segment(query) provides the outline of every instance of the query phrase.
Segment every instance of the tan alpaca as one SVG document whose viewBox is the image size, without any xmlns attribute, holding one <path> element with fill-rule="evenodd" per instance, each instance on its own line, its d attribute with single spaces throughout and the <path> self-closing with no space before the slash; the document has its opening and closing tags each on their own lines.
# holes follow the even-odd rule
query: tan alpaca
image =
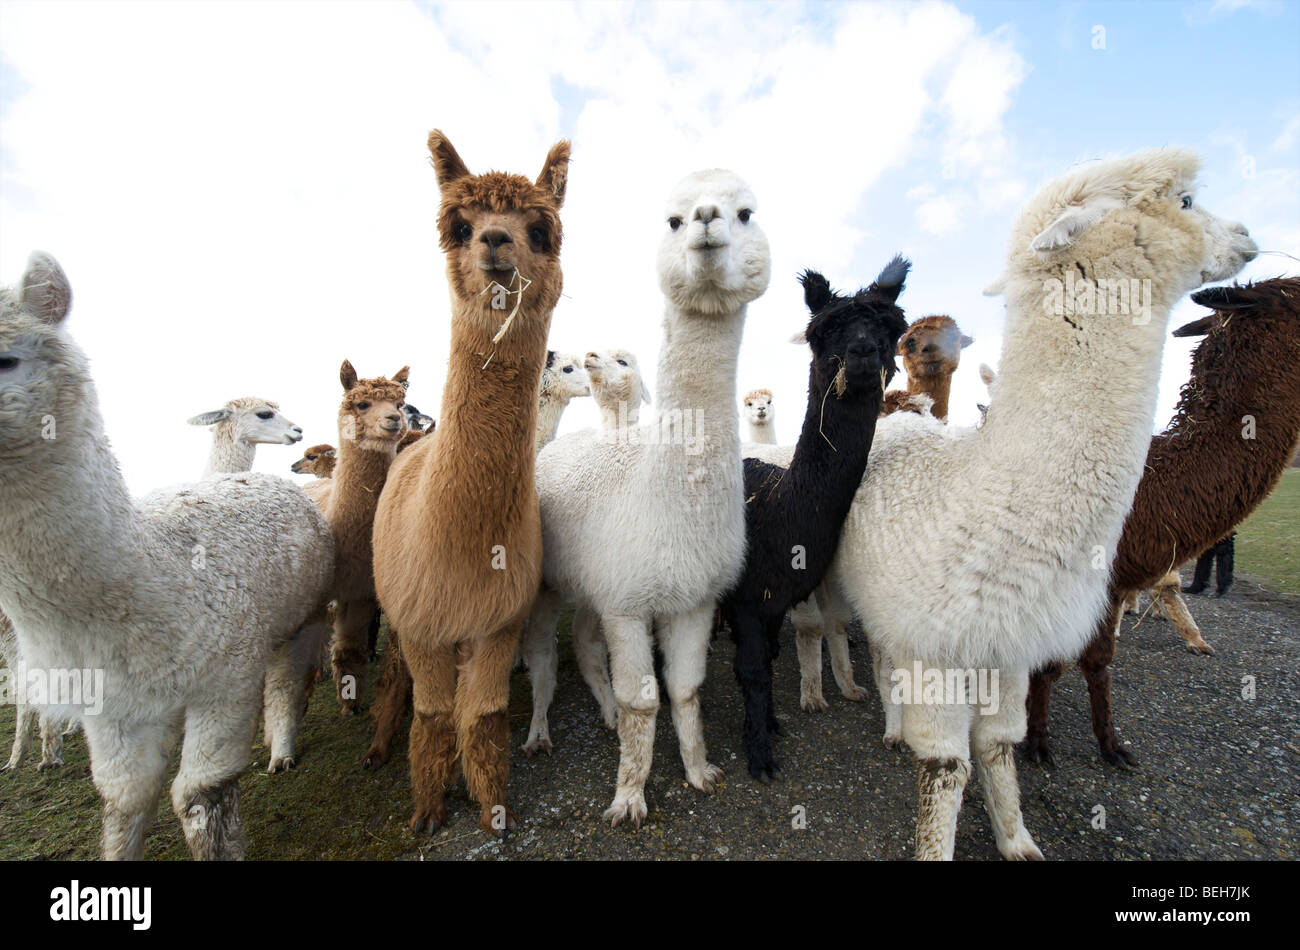
<svg viewBox="0 0 1300 950">
<path fill-rule="evenodd" d="M 951 379 L 959 363 L 961 350 L 975 341 L 961 332 L 955 320 L 945 315 L 929 315 L 914 321 L 899 341 L 897 353 L 903 357 L 907 378 L 907 391 L 891 390 L 886 394 L 881 416 L 902 410 L 924 414 L 925 404 L 917 396 L 927 396 L 931 401 L 929 411 L 936 419 L 947 420 Z"/>
<path fill-rule="evenodd" d="M 296 474 L 310 474 L 322 479 L 331 478 L 335 467 L 337 454 L 334 446 L 327 444 L 318 444 L 307 449 L 301 458 L 291 466 L 291 471 Z"/>
<path fill-rule="evenodd" d="M 534 445 L 539 391 L 552 312 L 561 292 L 559 209 L 564 198 L 570 145 L 563 140 L 552 147 L 537 181 L 499 171 L 473 176 L 447 139 L 435 129 L 427 140 L 442 195 L 437 228 L 446 257 L 452 309 L 450 358 L 438 429 L 398 457 L 380 499 L 374 526 L 375 580 L 381 606 L 401 636 L 401 650 L 412 675 L 414 712 L 409 749 L 414 806 L 412 829 L 434 831 L 446 821 L 445 795 L 460 762 L 468 790 L 481 806 L 480 826 L 500 835 L 516 823 L 505 804 L 509 738 L 507 707 L 510 673 L 521 628 L 540 586 L 542 558 L 539 506 L 534 480 Z"/>
</svg>

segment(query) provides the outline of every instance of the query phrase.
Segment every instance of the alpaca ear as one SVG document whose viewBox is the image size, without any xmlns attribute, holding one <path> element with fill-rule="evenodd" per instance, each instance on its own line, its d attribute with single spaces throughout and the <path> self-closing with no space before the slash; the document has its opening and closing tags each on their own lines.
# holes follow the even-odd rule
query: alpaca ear
<svg viewBox="0 0 1300 950">
<path fill-rule="evenodd" d="M 1219 323 L 1219 317 L 1216 313 L 1183 325 L 1172 331 L 1172 335 L 1176 337 L 1187 337 L 1202 336 L 1210 332 Z"/>
<path fill-rule="evenodd" d="M 966 348 L 975 342 L 974 338 L 966 335 L 962 334 L 960 338 L 960 348 Z"/>
<path fill-rule="evenodd" d="M 570 141 L 560 140 L 550 149 L 543 168 L 536 181 L 537 186 L 545 190 L 553 196 L 557 207 L 562 206 L 567 188 L 567 171 L 571 148 Z"/>
<path fill-rule="evenodd" d="M 1228 311 L 1249 308 L 1257 305 L 1253 294 L 1248 292 L 1253 288 L 1223 285 L 1203 289 L 1191 295 L 1191 299 L 1199 305 L 1211 308 L 1217 311 Z"/>
<path fill-rule="evenodd" d="M 355 386 L 358 380 L 358 375 L 350 362 L 345 359 L 342 364 L 340 370 L 340 381 L 345 392 L 349 390 Z"/>
<path fill-rule="evenodd" d="M 804 290 L 805 302 L 811 313 L 817 313 L 830 302 L 833 296 L 829 283 L 823 275 L 815 271 L 807 270 L 798 278 Z M 793 343 L 807 342 L 801 333 L 798 339 L 791 338 Z"/>
<path fill-rule="evenodd" d="M 1086 229 L 1098 221 L 1109 211 L 1122 206 L 1122 202 L 1112 198 L 1102 198 L 1093 200 L 1081 207 L 1069 207 L 1031 241 L 1029 249 L 1041 253 L 1046 253 L 1071 246 Z"/>
<path fill-rule="evenodd" d="M 21 283 L 20 302 L 43 322 L 51 326 L 57 326 L 64 320 L 70 310 L 72 295 L 68 278 L 54 257 L 43 251 L 34 251 L 30 256 Z"/>
<path fill-rule="evenodd" d="M 896 301 L 904 286 L 905 280 L 911 265 L 910 261 L 900 255 L 895 255 L 883 269 L 868 290 L 885 297 L 891 301 Z"/>
<path fill-rule="evenodd" d="M 995 372 L 988 364 L 981 363 L 979 367 L 979 375 L 982 382 L 987 386 L 991 385 L 996 376 Z"/>
<path fill-rule="evenodd" d="M 806 330 L 801 330 L 791 336 L 789 342 L 793 344 L 807 344 Z"/>
<path fill-rule="evenodd" d="M 226 406 L 221 409 L 203 413 L 195 416 L 187 420 L 188 424 L 199 426 L 207 426 L 216 424 L 232 417 L 233 411 Z"/>
<path fill-rule="evenodd" d="M 644 380 L 641 380 L 641 399 L 643 403 L 648 405 L 652 403 L 652 398 L 649 390 Z"/>
<path fill-rule="evenodd" d="M 556 358 L 556 351 L 548 349 L 546 354 L 545 369 L 552 369 Z"/>
<path fill-rule="evenodd" d="M 1005 275 L 1000 275 L 982 291 L 982 295 L 991 297 L 1000 296 L 1005 292 L 1006 284 L 1006 279 Z"/>
<path fill-rule="evenodd" d="M 397 383 L 402 386 L 403 390 L 409 389 L 409 366 L 405 366 L 392 377 L 392 381 Z"/>
<path fill-rule="evenodd" d="M 469 176 L 470 172 L 454 148 L 441 131 L 435 129 L 428 134 L 428 145 L 440 189 L 445 189 L 453 182 L 463 177 Z"/>
<path fill-rule="evenodd" d="M 330 458 L 336 458 L 336 448 L 331 448 L 323 453 L 324 456 Z"/>
</svg>

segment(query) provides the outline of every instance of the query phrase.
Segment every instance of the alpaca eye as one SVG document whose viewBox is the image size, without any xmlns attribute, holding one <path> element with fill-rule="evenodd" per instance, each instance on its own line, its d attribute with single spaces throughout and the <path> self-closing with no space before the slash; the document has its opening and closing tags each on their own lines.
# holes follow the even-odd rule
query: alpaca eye
<svg viewBox="0 0 1300 950">
<path fill-rule="evenodd" d="M 16 369 L 20 363 L 19 358 L 11 356 L 0 356 L 0 372 L 10 371 Z"/>
<path fill-rule="evenodd" d="M 456 225 L 453 230 L 456 239 L 462 243 L 466 243 L 471 239 L 473 231 L 471 227 L 466 223 L 463 222 Z"/>
<path fill-rule="evenodd" d="M 546 237 L 546 232 L 543 228 L 535 226 L 529 230 L 528 235 L 532 244 L 539 248 L 545 245 Z"/>
<path fill-rule="evenodd" d="M 668 219 L 669 228 L 674 232 L 678 230 L 682 224 L 682 218 L 677 216 L 673 216 Z"/>
<path fill-rule="evenodd" d="M 619 365 L 626 367 L 628 366 L 628 364 L 625 360 L 621 359 L 618 359 L 617 361 Z"/>
<path fill-rule="evenodd" d="M 403 409 L 405 404 L 404 403 L 399 401 L 396 405 L 396 408 L 399 410 Z"/>
<path fill-rule="evenodd" d="M 267 410 L 263 410 L 256 413 L 258 418 L 264 420 L 268 420 L 272 418 L 274 414 L 272 411 Z"/>
<path fill-rule="evenodd" d="M 1181 201 L 1181 208 L 1185 210 L 1191 208 L 1193 203 L 1193 199 L 1191 195 L 1183 195 Z"/>
<path fill-rule="evenodd" d="M 738 216 L 741 223 L 748 223 L 752 214 L 752 212 L 748 209 L 742 209 Z"/>
<path fill-rule="evenodd" d="M 574 372 L 574 368 L 571 366 L 567 366 L 563 368 L 563 373 L 570 374 Z"/>
<path fill-rule="evenodd" d="M 361 402 L 356 404 L 356 408 L 361 411 L 364 411 L 370 408 L 370 404 L 367 402 Z"/>
</svg>

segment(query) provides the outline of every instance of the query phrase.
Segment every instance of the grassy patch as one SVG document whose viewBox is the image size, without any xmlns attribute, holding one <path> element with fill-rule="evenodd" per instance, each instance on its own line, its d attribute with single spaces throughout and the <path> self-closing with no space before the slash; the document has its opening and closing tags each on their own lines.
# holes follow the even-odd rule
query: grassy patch
<svg viewBox="0 0 1300 950">
<path fill-rule="evenodd" d="M 1239 527 L 1235 548 L 1235 568 L 1262 577 L 1273 589 L 1294 594 L 1300 594 L 1300 509 L 1300 469 L 1289 468 L 1274 491 L 1252 515 Z"/>
</svg>

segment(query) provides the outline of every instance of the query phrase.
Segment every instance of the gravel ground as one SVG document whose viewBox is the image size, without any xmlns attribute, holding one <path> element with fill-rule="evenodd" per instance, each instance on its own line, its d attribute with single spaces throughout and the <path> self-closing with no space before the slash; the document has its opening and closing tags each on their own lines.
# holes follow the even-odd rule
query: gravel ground
<svg viewBox="0 0 1300 950">
<path fill-rule="evenodd" d="M 1295 859 L 1300 851 L 1300 727 L 1300 683 L 1296 675 L 1300 636 L 1300 597 L 1267 591 L 1241 573 L 1227 598 L 1189 597 L 1189 605 L 1216 657 L 1191 656 L 1169 623 L 1153 616 L 1127 618 L 1112 668 L 1117 728 L 1139 758 L 1139 768 L 1127 772 L 1101 762 L 1090 728 L 1086 691 L 1077 670 L 1062 678 L 1055 689 L 1052 722 L 1056 770 L 1019 761 L 1025 824 L 1048 859 Z M 810 715 L 798 709 L 798 671 L 789 624 L 776 670 L 776 708 L 787 733 L 776 746 L 784 770 L 777 782 L 765 786 L 748 777 L 739 741 L 742 708 L 731 671 L 732 645 L 724 638 L 715 642 L 703 695 L 709 757 L 727 771 L 723 784 L 711 797 L 686 786 L 669 713 L 661 710 L 647 798 L 651 813 L 641 830 L 610 829 L 599 819 L 613 793 L 618 739 L 605 728 L 571 658 L 562 654 L 557 698 L 550 716 L 554 755 L 528 759 L 513 751 L 509 797 L 523 827 L 502 843 L 477 831 L 477 809 L 459 789 L 451 794 L 449 825 L 406 856 L 413 859 L 556 858 L 635 859 L 905 859 L 911 855 L 915 804 L 914 771 L 908 755 L 882 745 L 883 717 L 875 695 L 860 705 L 841 698 L 825 660 L 824 687 L 830 712 Z M 998 859 L 976 780 L 970 782 L 956 837 L 956 858 Z M 516 674 L 512 690 L 512 732 L 516 751 L 528 733 L 529 711 L 526 675 Z M 852 652 L 858 683 L 869 686 L 869 658 L 861 637 L 853 637 Z M 1254 677 L 1255 699 L 1242 699 L 1245 676 Z M 1097 805 L 1105 809 L 1105 828 L 1093 828 Z M 405 768 L 404 748 L 388 767 Z"/>
</svg>

